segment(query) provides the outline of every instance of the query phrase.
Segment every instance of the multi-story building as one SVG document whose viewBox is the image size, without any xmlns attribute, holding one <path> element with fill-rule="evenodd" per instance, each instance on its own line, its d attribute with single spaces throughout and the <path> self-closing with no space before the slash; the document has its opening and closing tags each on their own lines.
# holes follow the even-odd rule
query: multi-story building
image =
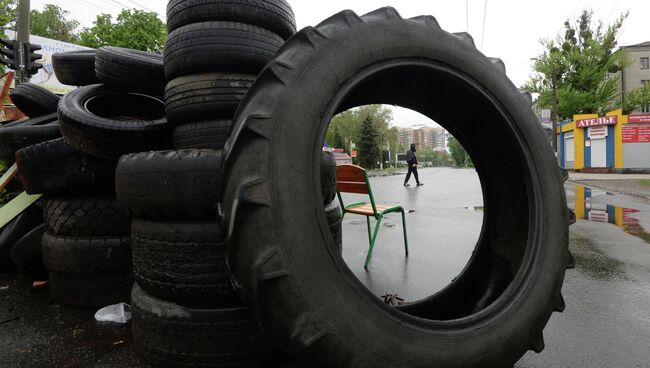
<svg viewBox="0 0 650 368">
<path fill-rule="evenodd" d="M 407 147 L 414 143 L 414 138 L 413 129 L 409 128 L 398 128 L 399 134 L 399 144 Z"/>
<path fill-rule="evenodd" d="M 429 147 L 437 151 L 447 151 L 447 133 L 445 129 L 441 128 L 422 127 L 418 129 L 406 128 L 398 128 L 399 132 L 399 143 L 407 147 L 414 143 L 418 149 L 425 147 Z"/>
<path fill-rule="evenodd" d="M 625 98 L 626 93 L 639 88 L 646 84 L 650 84 L 650 40 L 639 44 L 621 47 L 621 49 L 626 51 L 632 59 L 632 64 L 621 71 L 619 75 L 620 79 L 618 88 L 621 98 Z M 646 105 L 635 111 L 632 113 L 650 113 L 650 105 Z"/>
</svg>

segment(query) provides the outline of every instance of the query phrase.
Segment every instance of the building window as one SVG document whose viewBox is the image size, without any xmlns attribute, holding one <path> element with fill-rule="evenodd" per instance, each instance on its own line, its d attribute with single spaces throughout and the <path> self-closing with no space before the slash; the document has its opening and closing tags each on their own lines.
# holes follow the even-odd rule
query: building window
<svg viewBox="0 0 650 368">
<path fill-rule="evenodd" d="M 650 113 L 650 105 L 646 105 L 641 107 L 641 112 L 644 113 Z"/>
<path fill-rule="evenodd" d="M 650 64 L 649 57 L 643 57 L 641 58 L 640 59 L 640 69 L 648 69 L 650 68 Z"/>
</svg>

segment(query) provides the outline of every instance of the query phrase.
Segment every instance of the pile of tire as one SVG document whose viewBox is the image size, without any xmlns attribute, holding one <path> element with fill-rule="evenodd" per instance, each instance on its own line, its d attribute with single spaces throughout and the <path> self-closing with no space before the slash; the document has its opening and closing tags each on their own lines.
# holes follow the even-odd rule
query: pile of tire
<svg viewBox="0 0 650 368">
<path fill-rule="evenodd" d="M 135 350 L 144 361 L 157 366 L 195 366 L 270 367 L 281 361 L 256 320 L 235 291 L 227 266 L 225 236 L 218 219 L 219 195 L 224 145 L 230 134 L 232 117 L 257 75 L 289 36 L 295 32 L 295 23 L 292 10 L 284 0 L 241 0 L 229 1 L 207 0 L 173 0 L 168 3 L 167 16 L 169 35 L 164 54 L 164 68 L 167 81 L 164 93 L 166 117 L 174 129 L 172 136 L 173 150 L 144 152 L 122 156 L 116 171 L 117 196 L 123 207 L 133 218 L 131 230 L 135 284 L 131 298 L 133 316 L 132 329 Z"/>
<path fill-rule="evenodd" d="M 161 98 L 164 82 L 162 56 L 133 50 L 106 47 L 96 50 L 55 54 L 53 60 L 55 72 L 62 83 L 81 87 L 62 97 L 57 106 L 59 129 L 63 138 L 48 140 L 22 148 L 15 155 L 21 183 L 28 194 L 44 194 L 44 225 L 42 229 L 42 258 L 49 272 L 49 288 L 54 299 L 63 305 L 95 308 L 129 300 L 133 279 L 131 260 L 130 219 L 117 201 L 115 194 L 115 171 L 120 155 L 145 149 L 166 149 L 171 145 L 171 131 L 164 116 L 164 105 Z"/>
<path fill-rule="evenodd" d="M 14 163 L 16 152 L 25 147 L 61 136 L 56 111 L 60 97 L 34 84 L 26 83 L 18 86 L 11 92 L 10 97 L 15 106 L 29 117 L 0 126 L 0 158 L 8 167 Z M 47 278 L 47 271 L 43 264 L 41 254 L 41 239 L 45 231 L 45 226 L 43 222 L 43 200 L 38 200 L 4 227 L 0 233 L 0 272 L 11 272 L 15 271 L 39 279 Z M 23 191 L 23 187 L 18 178 L 14 178 L 5 188 L 2 198 L 3 203 L 9 202 Z"/>
</svg>

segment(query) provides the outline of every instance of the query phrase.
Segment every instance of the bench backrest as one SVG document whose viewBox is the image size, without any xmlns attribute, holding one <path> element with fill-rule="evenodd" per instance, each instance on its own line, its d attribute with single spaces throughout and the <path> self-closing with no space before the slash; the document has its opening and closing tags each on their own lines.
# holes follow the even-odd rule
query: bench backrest
<svg viewBox="0 0 650 368">
<path fill-rule="evenodd" d="M 369 185 L 367 179 L 367 175 L 364 169 L 355 165 L 341 165 L 337 167 L 337 192 L 343 193 L 370 194 Z"/>
</svg>

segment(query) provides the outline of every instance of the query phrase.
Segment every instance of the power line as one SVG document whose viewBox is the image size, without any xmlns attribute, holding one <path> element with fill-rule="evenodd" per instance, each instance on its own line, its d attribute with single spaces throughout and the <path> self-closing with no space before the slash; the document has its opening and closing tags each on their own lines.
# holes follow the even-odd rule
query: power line
<svg viewBox="0 0 650 368">
<path fill-rule="evenodd" d="M 147 11 L 158 14 L 158 15 L 163 16 L 160 13 L 136 2 L 132 0 L 126 0 L 133 4 L 140 7 L 141 8 Z"/>
<path fill-rule="evenodd" d="M 469 32 L 469 0 L 466 0 L 466 32 L 470 33 Z"/>
<path fill-rule="evenodd" d="M 484 12 L 483 27 L 482 32 L 481 49 L 482 51 L 483 47 L 485 36 L 485 28 L 486 22 L 487 8 L 488 0 L 485 0 Z"/>
</svg>

